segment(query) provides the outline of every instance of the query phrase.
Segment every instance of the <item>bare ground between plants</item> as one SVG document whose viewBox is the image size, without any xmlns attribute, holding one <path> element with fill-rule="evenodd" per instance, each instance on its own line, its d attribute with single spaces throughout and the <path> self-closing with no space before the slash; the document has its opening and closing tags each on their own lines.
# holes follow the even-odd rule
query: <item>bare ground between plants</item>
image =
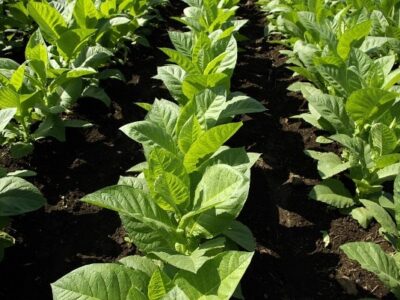
<svg viewBox="0 0 400 300">
<path fill-rule="evenodd" d="M 315 142 L 316 130 L 302 122 L 289 118 L 305 110 L 303 100 L 287 91 L 287 86 L 293 81 L 276 46 L 267 44 L 263 36 L 263 17 L 251 1 L 241 5 L 237 15 L 250 20 L 242 32 L 250 39 L 241 43 L 242 47 L 231 90 L 244 92 L 262 102 L 268 110 L 264 113 L 244 117 L 245 125 L 229 144 L 233 146 L 244 146 L 246 150 L 262 153 L 262 158 L 253 169 L 250 196 L 240 218 L 253 231 L 258 245 L 254 259 L 241 284 L 246 299 L 357 299 L 364 296 L 392 299 L 375 276 L 361 269 L 337 250 L 341 244 L 351 241 L 374 241 L 388 247 L 380 236 L 376 225 L 365 231 L 348 217 L 342 216 L 323 205 L 308 199 L 307 195 L 312 186 L 319 181 L 315 163 L 303 153 L 304 149 L 320 149 L 320 145 Z M 10 169 L 29 168 L 39 173 L 32 181 L 42 190 L 49 203 L 43 210 L 15 218 L 9 230 L 17 239 L 17 245 L 7 250 L 5 259 L 0 265 L 0 300 L 51 299 L 50 283 L 77 267 L 94 262 L 108 262 L 135 253 L 135 248 L 124 240 L 124 233 L 117 214 L 78 202 L 81 197 L 102 187 L 114 184 L 127 168 L 144 159 L 140 147 L 117 130 L 120 126 L 143 118 L 144 112 L 133 103 L 145 101 L 150 102 L 155 98 L 168 97 L 168 93 L 159 81 L 152 79 L 157 67 L 165 64 L 165 57 L 156 47 L 169 45 L 166 30 L 180 26 L 167 18 L 178 13 L 183 6 L 176 5 L 162 12 L 167 22 L 160 22 L 149 38 L 152 48 L 137 47 L 131 52 L 129 64 L 120 67 L 129 82 L 105 81 L 105 86 L 113 101 L 111 107 L 107 108 L 91 99 L 80 99 L 74 114 L 97 125 L 89 129 L 68 131 L 66 144 L 49 139 L 38 142 L 34 154 L 25 160 L 16 162 L 9 158 L 6 148 L 1 151 L 1 163 Z M 331 243 L 326 248 L 322 239 L 322 230 L 329 233 Z"/>
</svg>

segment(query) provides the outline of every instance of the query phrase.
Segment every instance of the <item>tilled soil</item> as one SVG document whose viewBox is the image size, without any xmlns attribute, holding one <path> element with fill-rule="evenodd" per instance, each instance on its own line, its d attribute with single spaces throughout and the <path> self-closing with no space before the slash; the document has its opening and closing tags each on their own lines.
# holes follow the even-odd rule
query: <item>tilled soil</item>
<svg viewBox="0 0 400 300">
<path fill-rule="evenodd" d="M 228 144 L 235 146 L 243 146 L 249 151 L 263 153 L 253 170 L 250 196 L 239 219 L 252 229 L 257 242 L 256 254 L 242 282 L 245 299 L 356 299 L 367 296 L 388 299 L 392 298 L 374 275 L 361 269 L 357 264 L 347 259 L 339 250 L 339 246 L 350 241 L 372 241 L 380 243 L 385 248 L 390 247 L 378 233 L 377 224 L 364 231 L 354 220 L 307 198 L 308 192 L 319 180 L 315 162 L 304 154 L 305 149 L 324 149 L 315 141 L 317 129 L 290 117 L 305 111 L 304 101 L 297 95 L 290 93 L 285 88 L 294 81 L 284 65 L 284 59 L 279 53 L 280 46 L 269 44 L 263 36 L 264 17 L 251 1 L 242 4 L 237 15 L 250 20 L 242 32 L 249 39 L 241 43 L 241 51 L 232 84 L 232 91 L 241 91 L 262 102 L 267 108 L 267 112 L 242 117 L 246 124 Z M 9 230 L 17 239 L 16 245 L 6 250 L 5 260 L 0 264 L 0 300 L 51 299 L 50 283 L 77 267 L 94 262 L 108 262 L 135 253 L 135 247 L 124 240 L 125 233 L 116 214 L 79 202 L 81 197 L 100 188 L 114 184 L 126 169 L 144 159 L 140 146 L 121 133 L 118 128 L 127 123 L 142 119 L 145 113 L 135 102 L 151 102 L 156 98 L 169 98 L 167 91 L 160 81 L 152 79 L 157 67 L 165 64 L 165 57 L 156 47 L 170 46 L 166 31 L 181 26 L 168 18 L 181 12 L 182 6 L 175 0 L 172 6 L 161 11 L 166 21 L 159 22 L 149 38 L 151 49 L 139 46 L 132 49 L 128 63 L 120 68 L 127 78 L 127 83 L 110 80 L 102 82 L 113 101 L 109 108 L 91 99 L 81 99 L 74 110 L 74 117 L 79 117 L 95 124 L 91 129 L 68 130 L 66 144 L 49 139 L 38 142 L 32 156 L 17 162 L 9 158 L 6 148 L 1 151 L 0 162 L 11 170 L 21 168 L 35 170 L 38 174 L 33 180 L 48 200 L 48 205 L 39 211 L 14 218 Z M 329 234 L 330 244 L 326 247 L 321 236 L 324 231 Z"/>
</svg>

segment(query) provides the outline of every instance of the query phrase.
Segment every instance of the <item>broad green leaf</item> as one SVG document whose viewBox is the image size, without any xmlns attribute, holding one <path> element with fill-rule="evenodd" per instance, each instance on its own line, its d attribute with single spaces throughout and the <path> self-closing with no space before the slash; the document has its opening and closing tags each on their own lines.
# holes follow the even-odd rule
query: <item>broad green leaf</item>
<svg viewBox="0 0 400 300">
<path fill-rule="evenodd" d="M 38 189 L 30 183 L 23 179 L 18 177 L 4 177 L 0 179 L 0 216 L 12 216 L 21 214 L 33 211 L 41 207 L 45 204 L 45 200 Z"/>
<path fill-rule="evenodd" d="M 371 29 L 371 24 L 372 24 L 370 20 L 369 20 L 358 24 L 347 30 L 340 36 L 339 41 L 337 47 L 337 51 L 339 55 L 342 59 L 346 59 L 348 56 L 352 46 L 354 42 L 356 42 L 368 35 Z"/>
<path fill-rule="evenodd" d="M 332 125 L 336 132 L 341 133 L 352 133 L 354 125 L 351 122 L 346 112 L 344 102 L 342 98 L 334 96 L 323 94 L 313 94 L 307 98 L 310 104 L 315 108 L 318 113 Z"/>
<path fill-rule="evenodd" d="M 400 163 L 395 163 L 397 164 L 390 165 L 382 169 L 377 172 L 378 180 L 377 178 L 377 183 L 383 183 L 383 182 L 392 180 L 399 174 L 400 170 Z"/>
<path fill-rule="evenodd" d="M 175 104 L 170 101 L 164 100 L 160 100 L 156 99 L 152 106 L 151 110 L 146 116 L 146 121 L 150 121 L 159 126 L 163 127 L 169 136 L 175 136 L 175 128 L 179 112 L 179 107 Z"/>
<path fill-rule="evenodd" d="M 335 154 L 331 152 L 324 153 L 311 150 L 306 150 L 305 153 L 314 159 L 318 160 L 318 171 L 322 179 L 327 179 L 346 170 L 350 167 L 350 163 L 346 162 L 344 163 L 340 157 Z"/>
<path fill-rule="evenodd" d="M 54 41 L 59 39 L 60 35 L 67 29 L 67 25 L 64 19 L 60 13 L 52 6 L 47 2 L 39 2 L 29 1 L 27 7 L 30 15 L 39 26 L 42 31 L 51 39 Z"/>
<path fill-rule="evenodd" d="M 12 88 L 4 86 L 0 88 L 0 108 L 17 108 L 17 114 L 19 114 L 21 109 L 20 104 L 20 97 Z"/>
<path fill-rule="evenodd" d="M 182 127 L 179 133 L 178 137 L 178 141 L 179 149 L 180 149 L 182 153 L 187 153 L 191 146 L 203 132 L 203 131 L 196 117 L 192 116 Z"/>
<path fill-rule="evenodd" d="M 232 98 L 227 101 L 224 109 L 221 113 L 219 117 L 222 119 L 233 117 L 237 115 L 252 113 L 262 112 L 266 110 L 264 106 L 258 101 L 252 98 L 240 93 L 232 93 Z"/>
<path fill-rule="evenodd" d="M 252 259 L 253 253 L 251 252 L 228 251 L 223 253 L 222 253 L 213 259 L 205 263 L 201 269 L 195 274 L 183 270 L 178 272 L 173 282 L 187 295 L 189 299 L 230 299 Z"/>
<path fill-rule="evenodd" d="M 373 147 L 378 151 L 380 156 L 390 154 L 394 151 L 397 145 L 398 140 L 396 135 L 394 131 L 384 124 L 380 123 L 376 123 L 378 124 L 373 124 L 370 130 L 370 135 Z"/>
<path fill-rule="evenodd" d="M 142 292 L 146 292 L 149 278 L 145 273 L 129 268 L 124 265 L 109 263 L 103 264 L 94 264 L 81 267 L 73 271 L 51 284 L 53 295 L 53 299 L 58 300 L 105 300 L 128 299 L 129 292 L 133 286 Z"/>
<path fill-rule="evenodd" d="M 362 227 L 366 229 L 369 225 L 373 218 L 369 210 L 368 210 L 364 207 L 356 207 L 351 210 L 350 214 Z"/>
<path fill-rule="evenodd" d="M 379 224 L 383 227 L 384 231 L 395 236 L 399 235 L 396 225 L 393 221 L 391 215 L 382 207 L 378 204 L 372 201 L 364 199 L 359 200 L 367 209 Z"/>
<path fill-rule="evenodd" d="M 46 70 L 48 62 L 48 54 L 46 45 L 41 34 L 40 30 L 38 28 L 30 37 L 28 43 L 25 49 L 25 56 L 27 60 L 34 60 L 41 61 L 44 65 L 45 69 L 44 70 L 40 70 L 40 72 L 44 72 L 44 74 L 46 74 Z M 38 73 L 39 73 L 39 70 L 34 70 Z"/>
<path fill-rule="evenodd" d="M 169 234 L 175 232 L 175 227 L 167 213 L 160 209 L 149 197 L 149 196 L 142 191 L 125 185 L 117 185 L 115 186 L 107 187 L 86 196 L 81 199 L 84 202 L 92 204 L 112 210 L 131 217 L 153 228 L 153 230 L 159 230 Z"/>
<path fill-rule="evenodd" d="M 120 263 L 128 267 L 142 272 L 148 275 L 149 279 L 155 271 L 159 268 L 160 263 L 156 262 L 149 258 L 144 256 L 135 255 L 131 255 L 123 258 L 119 260 L 119 264 Z"/>
<path fill-rule="evenodd" d="M 70 61 L 77 56 L 80 50 L 88 44 L 89 38 L 97 31 L 94 29 L 79 28 L 81 29 L 75 29 L 69 30 L 61 34 L 59 38 L 57 39 L 56 44 L 59 51 L 66 61 Z"/>
<path fill-rule="evenodd" d="M 243 248 L 244 250 L 249 251 L 254 251 L 256 247 L 256 242 L 254 237 L 252 233 L 249 228 L 240 222 L 235 220 L 231 223 L 231 224 L 228 229 L 223 232 L 223 234 Z"/>
<path fill-rule="evenodd" d="M 221 125 L 214 127 L 200 135 L 198 139 L 193 143 L 185 155 L 184 160 L 184 164 L 188 172 L 190 173 L 194 171 L 208 158 L 224 144 L 232 135 L 236 133 L 238 129 L 242 126 L 242 122 L 234 123 Z"/>
<path fill-rule="evenodd" d="M 196 188 L 192 210 L 183 217 L 179 225 L 180 228 L 184 228 L 189 235 L 199 236 L 203 236 L 207 238 L 211 238 L 223 232 L 230 226 L 232 221 L 237 217 L 243 207 L 248 195 L 249 185 L 249 180 L 237 170 L 227 165 L 215 165 L 208 168 Z M 190 220 L 191 220 L 191 226 L 184 226 Z"/>
<path fill-rule="evenodd" d="M 157 70 L 157 74 L 154 78 L 158 79 L 163 81 L 164 85 L 166 86 L 169 91 L 171 95 L 180 105 L 184 105 L 187 100 L 183 93 L 182 88 L 182 84 L 185 77 L 186 73 L 181 67 L 174 65 L 166 65 L 168 66 L 158 67 Z"/>
<path fill-rule="evenodd" d="M 188 185 L 183 182 L 180 178 L 171 173 L 166 172 L 161 176 L 157 177 L 154 183 L 155 192 L 159 194 L 163 199 L 167 201 L 167 203 L 172 203 L 174 207 L 184 205 L 188 203 L 190 199 L 190 191 Z"/>
<path fill-rule="evenodd" d="M 19 66 L 17 70 L 15 70 L 10 79 L 10 81 L 9 83 L 14 87 L 16 91 L 19 91 L 23 85 L 25 72 L 26 66 L 27 65 L 23 64 Z"/>
<path fill-rule="evenodd" d="M 5 129 L 8 124 L 13 118 L 16 113 L 16 108 L 8 108 L 4 109 L 1 109 L 0 112 L 0 132 L 1 132 Z"/>
<path fill-rule="evenodd" d="M 159 269 L 157 269 L 152 275 L 152 276 L 149 283 L 148 290 L 148 299 L 151 300 L 158 300 L 162 299 L 164 295 L 168 293 L 173 287 L 172 281 L 170 279 L 166 274 Z"/>
<path fill-rule="evenodd" d="M 175 50 L 167 48 L 160 48 L 160 50 L 164 52 L 169 58 L 169 62 L 170 61 L 177 64 L 178 65 L 184 70 L 189 73 L 194 74 L 201 74 L 200 70 L 190 59 L 179 52 Z"/>
<path fill-rule="evenodd" d="M 193 41 L 193 34 L 194 33 L 190 32 L 169 31 L 168 34 L 170 39 L 176 50 L 184 55 L 189 58 L 191 58 L 191 53 Z"/>
<path fill-rule="evenodd" d="M 175 250 L 175 244 L 177 240 L 173 235 L 166 234 L 164 230 L 158 230 L 154 228 L 151 224 L 144 223 L 124 214 L 120 214 L 121 221 L 129 237 L 137 248 L 143 253 L 146 253 L 154 251 L 165 251 L 165 249 Z"/>
<path fill-rule="evenodd" d="M 350 259 L 355 260 L 360 263 L 361 267 L 371 272 L 375 273 L 378 277 L 395 295 L 400 296 L 400 274 L 399 269 L 393 257 L 390 256 L 383 251 L 380 246 L 374 243 L 358 242 L 351 242 L 353 243 L 348 243 L 340 247 Z"/>
<path fill-rule="evenodd" d="M 352 207 L 355 203 L 351 194 L 345 187 L 341 181 L 334 179 L 326 179 L 319 184 L 313 187 L 309 195 L 309 197 L 315 200 L 323 202 L 338 208 L 347 208 Z"/>
<path fill-rule="evenodd" d="M 375 119 L 381 115 L 392 106 L 392 105 L 398 94 L 374 88 L 366 88 L 354 92 L 350 96 L 346 104 L 346 109 L 352 119 L 361 126 Z"/>
<path fill-rule="evenodd" d="M 159 146 L 173 153 L 178 153 L 174 142 L 171 136 L 167 133 L 165 128 L 159 126 L 149 121 L 140 121 L 128 124 L 120 128 L 121 131 L 134 140 L 145 145 L 143 146 L 151 148 L 155 146 Z"/>
<path fill-rule="evenodd" d="M 93 1 L 91 0 L 76 0 L 73 12 L 74 19 L 81 28 L 94 28 L 97 24 L 99 18 L 99 14 L 97 10 Z"/>
</svg>

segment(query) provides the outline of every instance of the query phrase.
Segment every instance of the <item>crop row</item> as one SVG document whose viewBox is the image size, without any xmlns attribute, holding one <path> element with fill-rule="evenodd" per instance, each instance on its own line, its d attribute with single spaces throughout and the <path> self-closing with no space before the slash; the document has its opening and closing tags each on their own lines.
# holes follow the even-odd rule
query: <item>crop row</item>
<svg viewBox="0 0 400 300">
<path fill-rule="evenodd" d="M 400 44 L 400 1 L 348 1 L 260 0 L 259 4 L 267 14 L 268 23 L 267 30 L 271 36 L 278 35 L 279 39 L 274 41 L 286 46 L 287 50 L 282 51 L 287 57 L 287 62 L 294 75 L 305 79 L 290 85 L 289 90 L 301 93 L 308 103 L 309 112 L 293 117 L 302 119 L 324 132 L 316 140 L 322 144 L 336 143 L 341 146 L 340 153 L 331 152 L 305 151 L 308 155 L 318 161 L 318 170 L 323 182 L 314 187 L 310 193 L 310 198 L 326 203 L 337 208 L 345 214 L 349 214 L 366 228 L 373 219 L 380 223 L 383 236 L 393 245 L 394 253 L 386 254 L 377 244 L 357 242 L 345 244 L 341 248 L 350 258 L 358 261 L 363 268 L 375 273 L 396 296 L 400 298 L 400 177 L 399 173 L 400 161 L 400 107 L 399 94 L 400 68 L 398 68 Z M 387 187 L 394 181 L 393 189 Z"/>
<path fill-rule="evenodd" d="M 35 141 L 47 137 L 52 137 L 64 142 L 66 127 L 82 127 L 92 125 L 82 120 L 75 120 L 70 117 L 72 107 L 79 97 L 89 97 L 98 99 L 108 106 L 110 99 L 99 84 L 102 79 L 110 78 L 125 80 L 119 70 L 107 68 L 120 52 L 126 52 L 128 42 L 132 43 L 144 39 L 135 33 L 153 15 L 152 8 L 160 1 L 122 1 L 110 0 L 99 2 L 91 0 L 77 0 L 70 2 L 1 1 L 0 14 L 0 53 L 11 51 L 18 52 L 20 48 L 24 48 L 25 60 L 22 64 L 5 57 L 0 57 L 0 145 L 7 146 L 13 157 L 20 158 L 32 152 Z M 9 217 L 36 210 L 45 204 L 45 200 L 37 189 L 23 178 L 36 175 L 33 171 L 21 170 L 9 173 L 1 167 L 0 172 L 0 230 L 9 223 Z M 4 249 L 14 243 L 14 239 L 4 231 L 0 231 L 0 260 L 3 255 Z M 29 40 L 24 44 L 29 35 Z"/>
<path fill-rule="evenodd" d="M 145 120 L 125 125 L 121 129 L 126 135 L 142 145 L 146 160 L 128 170 L 128 176 L 122 176 L 117 184 L 85 196 L 82 201 L 115 211 L 119 214 L 129 238 L 142 255 L 128 256 L 115 263 L 87 265 L 71 272 L 52 284 L 53 299 L 74 299 L 82 296 L 103 299 L 228 299 L 233 295 L 241 298 L 239 283 L 253 256 L 255 241 L 249 229 L 236 219 L 246 202 L 250 184 L 250 169 L 260 155 L 256 153 L 248 153 L 242 148 L 231 148 L 223 144 L 242 127 L 242 122 L 232 122 L 235 116 L 247 113 L 264 111 L 264 107 L 257 101 L 241 93 L 230 91 L 230 82 L 236 63 L 238 50 L 235 36 L 245 21 L 234 19 L 238 1 L 184 1 L 190 6 L 185 8 L 183 16 L 175 19 L 184 24 L 188 30 L 183 32 L 173 31 L 168 34 L 175 49 L 165 48 L 160 49 L 169 57 L 170 64 L 158 68 L 157 78 L 163 81 L 174 101 L 156 99 L 153 104 L 138 103 L 147 113 Z"/>
</svg>

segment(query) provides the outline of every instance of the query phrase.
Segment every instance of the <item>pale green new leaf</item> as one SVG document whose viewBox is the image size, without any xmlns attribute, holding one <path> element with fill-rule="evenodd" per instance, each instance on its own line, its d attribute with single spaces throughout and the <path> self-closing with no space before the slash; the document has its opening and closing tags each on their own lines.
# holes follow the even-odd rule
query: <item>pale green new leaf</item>
<svg viewBox="0 0 400 300">
<path fill-rule="evenodd" d="M 398 94 L 375 88 L 366 88 L 364 89 L 358 90 L 352 93 L 349 98 L 346 104 L 346 109 L 352 119 L 361 126 L 375 119 L 385 112 L 386 110 L 390 108 Z"/>
<path fill-rule="evenodd" d="M 253 253 L 251 252 L 228 251 L 223 253 L 222 253 L 213 259 L 205 263 L 201 269 L 196 274 L 186 271 L 179 271 L 175 277 L 174 282 L 177 285 L 185 292 L 189 299 L 196 299 L 200 300 L 213 299 L 228 300 L 234 292 L 252 259 Z"/>
<path fill-rule="evenodd" d="M 339 41 L 337 47 L 337 51 L 339 55 L 342 59 L 346 59 L 348 56 L 351 49 L 352 44 L 368 35 L 371 29 L 371 24 L 372 24 L 370 20 L 369 20 L 358 24 L 351 28 L 347 30 L 340 36 Z"/>
<path fill-rule="evenodd" d="M 200 135 L 198 139 L 193 143 L 185 155 L 184 160 L 184 164 L 186 168 L 189 173 L 195 171 L 210 155 L 216 151 L 232 136 L 233 136 L 242 125 L 242 122 L 232 123 L 221 125 L 214 127 Z"/>
<path fill-rule="evenodd" d="M 159 269 L 157 269 L 152 275 L 152 276 L 149 283 L 148 290 L 148 299 L 151 300 L 159 300 L 173 288 L 173 284 L 170 278 L 163 272 Z"/>
</svg>

